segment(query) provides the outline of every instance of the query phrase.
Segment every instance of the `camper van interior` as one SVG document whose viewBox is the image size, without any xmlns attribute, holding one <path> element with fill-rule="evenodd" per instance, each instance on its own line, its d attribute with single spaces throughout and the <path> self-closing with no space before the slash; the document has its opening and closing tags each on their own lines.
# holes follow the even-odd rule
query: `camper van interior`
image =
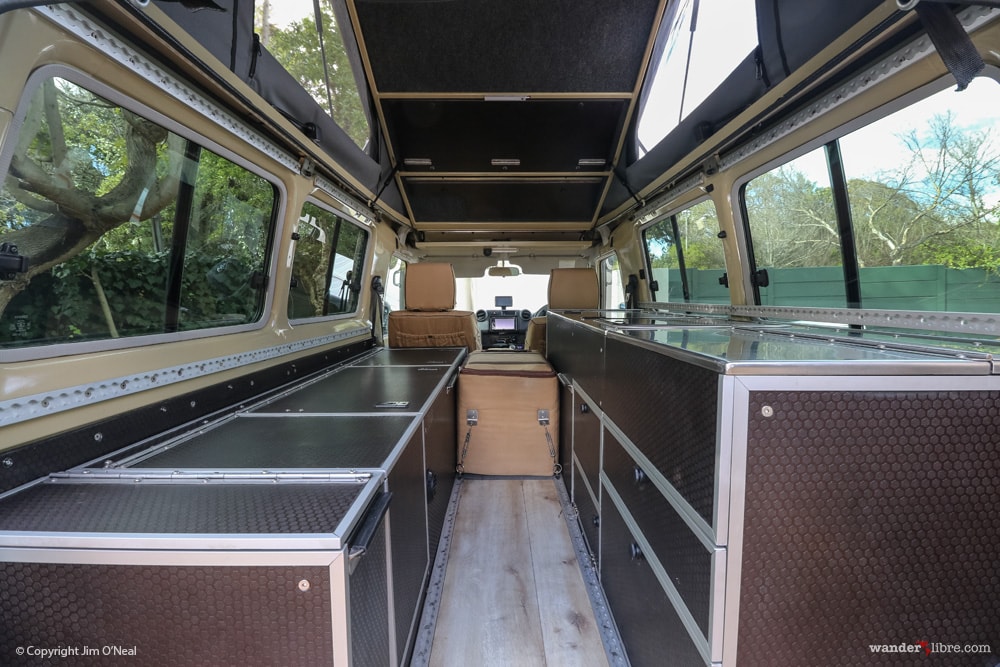
<svg viewBox="0 0 1000 667">
<path fill-rule="evenodd" d="M 104 0 L 84 2 L 0 1 L 0 664 L 273 665 L 574 665 L 714 667 L 954 665 L 1000 667 L 1000 17 L 1000 2 L 920 0 Z"/>
</svg>

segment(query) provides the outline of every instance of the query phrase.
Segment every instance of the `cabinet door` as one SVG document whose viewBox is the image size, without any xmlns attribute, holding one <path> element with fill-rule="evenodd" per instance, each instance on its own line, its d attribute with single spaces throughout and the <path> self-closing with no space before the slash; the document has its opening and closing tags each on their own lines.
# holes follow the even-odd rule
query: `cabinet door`
<svg viewBox="0 0 1000 667">
<path fill-rule="evenodd" d="M 422 430 L 418 429 L 411 438 L 403 452 L 388 475 L 388 488 L 394 494 L 389 513 L 397 656 L 401 664 L 407 664 L 415 633 L 416 620 L 419 615 L 423 586 L 428 570 L 428 547 L 426 487 Z"/>
<path fill-rule="evenodd" d="M 456 448 L 456 400 L 455 387 L 438 395 L 424 420 L 424 438 L 426 458 L 426 471 L 428 526 L 430 558 L 432 563 L 437 552 L 455 479 L 455 468 L 457 463 Z"/>
</svg>

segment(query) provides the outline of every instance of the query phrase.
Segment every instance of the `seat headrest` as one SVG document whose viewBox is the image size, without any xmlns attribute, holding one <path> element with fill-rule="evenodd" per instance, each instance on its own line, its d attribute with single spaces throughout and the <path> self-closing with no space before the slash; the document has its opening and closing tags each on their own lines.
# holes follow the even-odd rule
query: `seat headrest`
<svg viewBox="0 0 1000 667">
<path fill-rule="evenodd" d="M 551 270 L 548 289 L 548 307 L 553 310 L 564 309 L 577 310 L 596 309 L 600 307 L 598 276 L 596 270 L 589 268 L 562 268 Z"/>
<path fill-rule="evenodd" d="M 405 273 L 404 298 L 406 310 L 423 311 L 445 311 L 454 309 L 456 292 L 454 271 L 451 263 L 413 263 L 407 265 Z"/>
</svg>

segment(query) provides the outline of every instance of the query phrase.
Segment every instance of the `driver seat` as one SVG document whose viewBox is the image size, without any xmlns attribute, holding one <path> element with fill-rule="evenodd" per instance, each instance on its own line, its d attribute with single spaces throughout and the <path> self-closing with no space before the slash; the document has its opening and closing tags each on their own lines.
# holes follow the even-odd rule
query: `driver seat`
<svg viewBox="0 0 1000 667">
<path fill-rule="evenodd" d="M 388 342 L 390 347 L 465 347 L 470 351 L 481 349 L 481 338 L 473 311 L 454 311 L 456 289 L 454 271 L 451 263 L 414 263 L 407 266 L 404 282 L 404 310 L 390 312 L 388 319 Z"/>
<path fill-rule="evenodd" d="M 560 268 L 551 270 L 548 287 L 548 310 L 592 310 L 600 307 L 600 295 L 597 271 L 591 268 Z M 525 340 L 525 349 L 539 352 L 546 356 L 546 316 L 532 318 L 529 323 Z"/>
</svg>

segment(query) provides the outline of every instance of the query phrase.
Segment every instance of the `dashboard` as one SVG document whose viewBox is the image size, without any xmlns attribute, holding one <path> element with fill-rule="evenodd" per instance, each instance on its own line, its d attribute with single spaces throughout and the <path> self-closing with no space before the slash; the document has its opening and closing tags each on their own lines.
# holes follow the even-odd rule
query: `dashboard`
<svg viewBox="0 0 1000 667">
<path fill-rule="evenodd" d="M 523 349 L 528 325 L 532 317 L 532 312 L 526 309 L 518 310 L 513 309 L 513 298 L 508 296 L 497 296 L 495 300 L 494 309 L 480 309 L 475 312 L 481 336 L 483 348 Z"/>
</svg>

